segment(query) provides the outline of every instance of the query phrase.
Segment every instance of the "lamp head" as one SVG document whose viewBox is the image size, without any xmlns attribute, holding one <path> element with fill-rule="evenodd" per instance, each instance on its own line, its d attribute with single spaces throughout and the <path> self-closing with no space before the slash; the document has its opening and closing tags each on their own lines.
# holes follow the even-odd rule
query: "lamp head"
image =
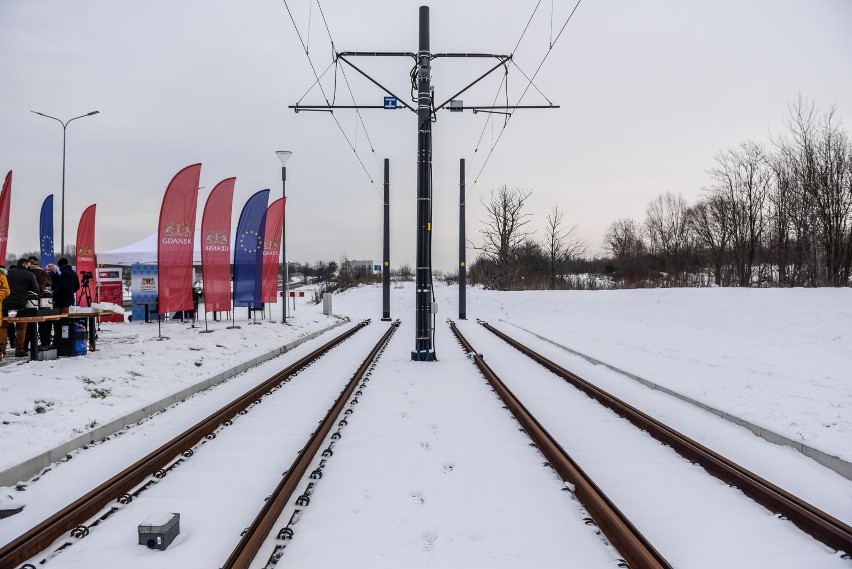
<svg viewBox="0 0 852 569">
<path fill-rule="evenodd" d="M 95 110 L 95 111 L 90 112 L 85 115 L 86 116 L 90 116 L 94 115 L 99 114 L 99 111 Z"/>
<path fill-rule="evenodd" d="M 287 162 L 292 154 L 291 151 L 280 150 L 275 152 L 281 162 L 282 166 L 285 167 Z"/>
</svg>

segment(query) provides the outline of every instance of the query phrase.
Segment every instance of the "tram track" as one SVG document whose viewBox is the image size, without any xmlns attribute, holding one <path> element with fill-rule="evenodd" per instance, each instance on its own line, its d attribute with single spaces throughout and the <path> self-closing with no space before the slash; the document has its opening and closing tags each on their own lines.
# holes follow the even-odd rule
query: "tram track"
<svg viewBox="0 0 852 569">
<path fill-rule="evenodd" d="M 629 567 L 646 569 L 660 569 L 673 567 L 666 560 L 547 431 L 503 382 L 462 334 L 454 322 L 450 322 L 450 328 L 464 349 L 472 358 L 474 363 L 539 450 L 562 479 L 573 486 L 573 493 L 589 513 L 593 521 L 598 525 Z"/>
<path fill-rule="evenodd" d="M 335 434 L 340 437 L 339 429 L 346 425 L 346 419 L 339 419 L 347 403 L 353 405 L 357 403 L 357 397 L 352 400 L 353 394 L 361 394 L 356 388 L 365 388 L 366 375 L 399 326 L 399 321 L 395 321 L 379 340 L 355 372 L 341 393 L 281 479 L 250 526 L 244 533 L 239 542 L 221 569 L 248 569 L 251 565 L 299 485 L 304 479 L 309 467 L 316 459 L 334 427 L 338 425 L 338 430 Z M 278 533 L 277 541 L 282 542 L 292 537 L 292 531 L 288 526 Z M 307 489 L 298 499 L 299 505 L 306 506 L 311 496 Z M 279 544 L 273 554 L 271 564 L 275 565 L 284 547 Z M 317 480 L 323 476 L 321 466 L 310 473 L 310 480 Z M 332 443 L 322 453 L 323 457 L 333 455 Z M 308 482 L 307 488 L 312 489 L 315 482 Z"/>
<path fill-rule="evenodd" d="M 750 498 L 774 513 L 788 520 L 810 536 L 836 550 L 852 554 L 852 527 L 802 499 L 772 483 L 749 470 L 593 384 L 533 350 L 516 339 L 485 322 L 479 322 L 484 328 L 523 354 L 628 421 L 660 442 L 670 447 L 686 459 L 701 466 L 710 474 L 729 485 L 737 488 Z"/>
<path fill-rule="evenodd" d="M 90 527 L 97 525 L 120 509 L 114 502 L 129 504 L 140 491 L 152 483 L 151 478 L 163 478 L 169 470 L 193 454 L 193 447 L 215 438 L 217 429 L 230 424 L 233 419 L 294 376 L 369 324 L 368 319 L 340 334 L 211 414 L 158 448 L 2 547 L 0 551 L 0 567 L 9 568 L 17 567 L 46 550 L 64 535 L 71 532 L 70 539 L 57 548 L 62 549 L 73 543 L 73 539 L 87 536 Z M 28 563 L 20 567 L 35 567 Z"/>
</svg>

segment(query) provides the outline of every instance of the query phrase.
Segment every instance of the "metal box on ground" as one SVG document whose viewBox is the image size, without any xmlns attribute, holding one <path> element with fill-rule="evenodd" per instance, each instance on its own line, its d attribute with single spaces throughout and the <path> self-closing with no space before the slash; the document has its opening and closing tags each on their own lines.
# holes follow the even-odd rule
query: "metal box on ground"
<svg viewBox="0 0 852 569">
<path fill-rule="evenodd" d="M 179 522 L 180 518 L 180 513 L 153 513 L 138 526 L 138 532 L 139 544 L 145 545 L 150 549 L 154 549 L 165 550 L 180 532 Z"/>
<path fill-rule="evenodd" d="M 323 315 L 332 315 L 332 293 L 323 293 Z"/>
<path fill-rule="evenodd" d="M 52 360 L 56 360 L 58 357 L 57 349 L 50 347 L 44 347 L 38 349 L 37 356 L 38 361 Z"/>
</svg>

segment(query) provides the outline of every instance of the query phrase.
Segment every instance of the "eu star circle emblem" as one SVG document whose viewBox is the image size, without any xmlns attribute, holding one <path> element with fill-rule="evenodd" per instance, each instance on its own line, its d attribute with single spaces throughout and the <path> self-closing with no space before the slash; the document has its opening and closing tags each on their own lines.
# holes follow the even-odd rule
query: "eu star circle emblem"
<svg viewBox="0 0 852 569">
<path fill-rule="evenodd" d="M 256 231 L 248 230 L 240 236 L 240 248 L 247 253 L 254 253 L 258 251 L 260 243 L 260 239 Z"/>
</svg>

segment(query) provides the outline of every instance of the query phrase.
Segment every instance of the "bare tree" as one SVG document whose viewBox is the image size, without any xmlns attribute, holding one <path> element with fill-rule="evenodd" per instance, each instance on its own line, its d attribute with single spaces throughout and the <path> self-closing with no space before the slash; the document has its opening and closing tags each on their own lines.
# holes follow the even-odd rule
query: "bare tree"
<svg viewBox="0 0 852 569">
<path fill-rule="evenodd" d="M 790 105 L 787 123 L 789 134 L 775 143 L 779 153 L 775 163 L 776 185 L 773 189 L 774 216 L 784 215 L 780 221 L 787 222 L 787 226 L 778 229 L 783 240 L 783 228 L 788 230 L 788 246 L 794 248 L 793 261 L 807 272 L 806 280 L 814 286 L 828 285 L 842 286 L 848 282 L 852 265 L 852 173 L 852 142 L 835 117 L 836 109 L 832 107 L 820 117 L 812 101 L 804 101 L 801 96 Z"/>
<path fill-rule="evenodd" d="M 688 207 L 682 195 L 668 192 L 655 198 L 647 207 L 645 227 L 649 237 L 652 253 L 661 256 L 664 262 L 665 271 L 677 280 L 683 267 L 683 263 L 688 243 L 687 220 L 687 211 Z"/>
<path fill-rule="evenodd" d="M 557 288 L 557 277 L 561 276 L 566 262 L 580 257 L 585 253 L 587 246 L 587 241 L 577 235 L 577 224 L 565 227 L 564 212 L 556 204 L 548 214 L 545 227 L 545 239 L 544 248 L 548 257 L 550 286 L 551 290 Z"/>
<path fill-rule="evenodd" d="M 714 180 L 712 190 L 718 195 L 725 207 L 731 238 L 731 250 L 739 286 L 749 286 L 754 275 L 754 269 L 759 263 L 758 255 L 764 234 L 765 224 L 765 209 L 768 187 L 772 177 L 763 148 L 752 142 L 744 142 L 737 148 L 716 154 L 716 166 L 709 172 Z"/>
<path fill-rule="evenodd" d="M 729 217 L 726 213 L 726 206 L 723 195 L 705 191 L 709 195 L 690 208 L 687 213 L 690 235 L 695 242 L 698 255 L 705 263 L 709 263 L 713 269 L 714 282 L 718 287 L 723 285 L 723 271 L 726 266 L 730 237 L 730 230 L 728 224 Z"/>
<path fill-rule="evenodd" d="M 482 202 L 486 210 L 487 219 L 482 221 L 484 227 L 480 229 L 484 242 L 481 247 L 477 247 L 487 259 L 494 262 L 497 273 L 497 288 L 505 290 L 512 284 L 511 271 L 512 252 L 526 240 L 530 232 L 523 230 L 530 220 L 529 215 L 523 212 L 524 204 L 533 191 L 518 189 L 509 190 L 505 184 L 495 192 L 492 190 L 489 203 Z"/>
<path fill-rule="evenodd" d="M 639 224 L 629 218 L 623 218 L 614 222 L 608 229 L 605 236 L 605 244 L 609 249 L 617 266 L 627 278 L 634 278 L 643 272 L 643 258 L 647 252 L 647 247 L 643 240 Z"/>
</svg>

